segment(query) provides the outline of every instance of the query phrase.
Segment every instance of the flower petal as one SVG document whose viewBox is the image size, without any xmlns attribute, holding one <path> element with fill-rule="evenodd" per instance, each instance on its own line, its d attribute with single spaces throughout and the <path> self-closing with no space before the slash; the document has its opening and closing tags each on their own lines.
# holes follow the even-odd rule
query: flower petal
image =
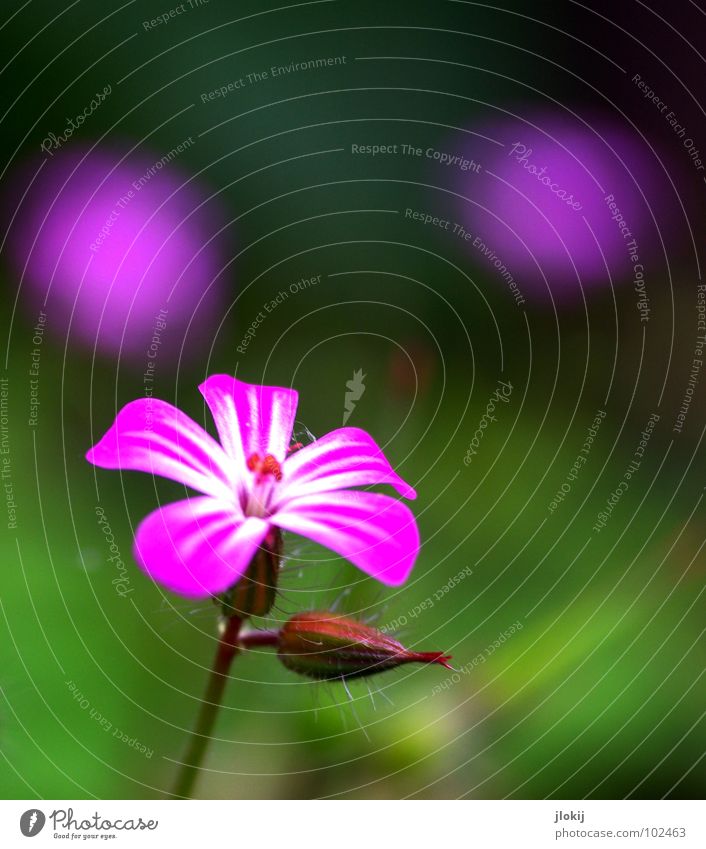
<svg viewBox="0 0 706 849">
<path fill-rule="evenodd" d="M 351 487 L 378 484 L 390 484 L 404 497 L 412 499 L 416 497 L 415 490 L 396 474 L 381 449 L 369 434 L 358 428 L 348 427 L 333 431 L 292 454 L 284 464 L 283 471 L 284 479 L 277 492 L 275 505 L 284 505 L 288 499 Z"/>
<path fill-rule="evenodd" d="M 387 495 L 352 490 L 331 492 L 292 499 L 279 511 L 270 517 L 273 524 L 290 531 L 306 536 L 338 553 L 384 584 L 395 586 L 403 583 L 407 578 L 415 562 L 419 549 L 419 535 L 415 519 L 409 508 Z"/>
<path fill-rule="evenodd" d="M 172 503 L 152 512 L 140 523 L 135 536 L 134 555 L 141 568 L 153 579 L 176 593 L 195 598 L 208 596 L 224 591 L 234 584 L 247 568 L 254 554 L 271 526 L 269 522 L 258 518 L 244 518 L 229 502 L 207 497 L 198 497 Z"/>
<path fill-rule="evenodd" d="M 256 453 L 263 457 L 271 453 L 280 463 L 286 455 L 290 442 L 298 401 L 298 393 L 292 389 L 247 384 L 223 373 L 208 378 L 199 388 L 211 411 L 223 446 L 236 465 L 242 494 L 251 476 L 246 467 L 246 461 L 251 455 Z"/>
<path fill-rule="evenodd" d="M 146 398 L 128 403 L 118 414 L 113 424 L 100 441 L 85 455 L 88 461 L 101 468 L 135 470 L 167 477 L 206 494 L 227 499 L 235 497 L 234 480 L 234 465 L 222 448 L 206 431 L 174 406 L 158 399 Z"/>
</svg>

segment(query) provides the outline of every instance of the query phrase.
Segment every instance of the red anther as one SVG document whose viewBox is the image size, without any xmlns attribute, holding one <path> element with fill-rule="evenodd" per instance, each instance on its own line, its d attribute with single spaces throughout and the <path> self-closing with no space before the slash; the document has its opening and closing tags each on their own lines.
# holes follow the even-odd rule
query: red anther
<svg viewBox="0 0 706 849">
<path fill-rule="evenodd" d="M 278 482 L 282 479 L 282 474 L 280 465 L 276 458 L 270 454 L 261 459 L 259 454 L 253 453 L 246 461 L 247 468 L 251 471 L 257 473 L 261 478 L 271 474 Z"/>
<path fill-rule="evenodd" d="M 261 474 L 265 475 L 272 474 L 278 482 L 282 479 L 281 467 L 279 463 L 273 455 L 267 454 L 263 462 L 261 468 Z"/>
<path fill-rule="evenodd" d="M 287 450 L 287 453 L 292 453 L 304 447 L 302 442 L 297 442 L 290 445 Z"/>
</svg>

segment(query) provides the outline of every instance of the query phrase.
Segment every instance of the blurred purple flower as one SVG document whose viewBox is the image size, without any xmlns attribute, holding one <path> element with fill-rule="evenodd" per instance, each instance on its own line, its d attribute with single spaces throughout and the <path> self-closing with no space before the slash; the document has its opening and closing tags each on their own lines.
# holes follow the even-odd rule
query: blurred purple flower
<svg viewBox="0 0 706 849">
<path fill-rule="evenodd" d="M 225 375 L 212 375 L 199 388 L 213 416 L 220 439 L 220 444 L 177 408 L 157 399 L 139 399 L 124 407 L 107 433 L 87 454 L 88 461 L 103 468 L 138 470 L 170 478 L 204 494 L 161 507 L 144 519 L 136 531 L 135 559 L 149 576 L 175 592 L 194 598 L 222 593 L 238 581 L 273 527 L 299 533 L 333 550 L 386 585 L 399 585 L 407 579 L 419 551 L 419 536 L 414 516 L 406 506 L 388 495 L 347 488 L 389 483 L 405 498 L 415 498 L 417 493 L 394 472 L 382 451 L 367 433 L 357 428 L 343 427 L 292 453 L 288 453 L 298 398 L 295 390 L 247 384 Z"/>
<path fill-rule="evenodd" d="M 632 278 L 635 263 L 630 247 L 640 263 L 659 248 L 658 232 L 650 215 L 654 214 L 661 229 L 670 223 L 662 200 L 666 194 L 658 160 L 641 139 L 605 121 L 594 121 L 591 127 L 563 117 L 541 113 L 524 120 L 507 120 L 486 125 L 479 131 L 503 146 L 479 138 L 465 144 L 464 156 L 483 165 L 481 172 L 462 171 L 462 179 L 454 181 L 456 190 L 472 201 L 460 201 L 458 214 L 465 227 L 473 232 L 468 248 L 477 260 L 512 276 L 523 293 L 547 297 L 545 275 L 554 299 L 580 299 L 580 289 L 609 285 L 609 273 L 615 284 Z"/>
<path fill-rule="evenodd" d="M 195 340 L 206 334 L 222 313 L 218 275 L 223 264 L 217 240 L 209 241 L 218 229 L 218 215 L 202 190 L 187 182 L 171 158 L 131 155 L 121 161 L 123 153 L 112 149 L 93 150 L 69 148 L 15 174 L 12 209 L 18 210 L 8 237 L 8 255 L 21 284 L 21 298 L 33 319 L 41 308 L 47 313 L 47 330 L 60 338 L 69 332 L 83 344 L 109 355 L 121 354 L 144 360 L 154 335 L 156 318 L 162 310 L 159 344 L 177 351 L 190 321 Z"/>
</svg>

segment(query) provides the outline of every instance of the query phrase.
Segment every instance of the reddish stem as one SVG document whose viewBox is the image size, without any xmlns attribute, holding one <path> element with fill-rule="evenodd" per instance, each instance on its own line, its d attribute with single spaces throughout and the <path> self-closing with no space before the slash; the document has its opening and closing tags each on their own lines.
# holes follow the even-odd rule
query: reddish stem
<svg viewBox="0 0 706 849">
<path fill-rule="evenodd" d="M 271 631 L 263 630 L 261 631 L 252 631 L 241 635 L 238 640 L 239 647 L 243 648 L 264 647 L 278 647 L 280 636 L 278 631 Z"/>
<path fill-rule="evenodd" d="M 211 673 L 185 758 L 175 786 L 175 795 L 185 798 L 192 798 L 193 789 L 213 728 L 219 707 L 221 703 L 231 664 L 239 649 L 238 636 L 242 622 L 238 617 L 225 618 L 223 631 L 220 637 Z"/>
</svg>

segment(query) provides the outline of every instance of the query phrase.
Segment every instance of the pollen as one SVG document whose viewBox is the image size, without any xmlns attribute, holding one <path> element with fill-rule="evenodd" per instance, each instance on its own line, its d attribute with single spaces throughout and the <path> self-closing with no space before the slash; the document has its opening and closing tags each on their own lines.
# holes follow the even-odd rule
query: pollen
<svg viewBox="0 0 706 849">
<path fill-rule="evenodd" d="M 247 460 L 246 465 L 249 470 L 256 473 L 261 479 L 268 475 L 272 475 L 278 483 L 282 478 L 282 474 L 280 464 L 273 455 L 267 454 L 262 460 L 259 454 L 253 453 Z"/>
</svg>

